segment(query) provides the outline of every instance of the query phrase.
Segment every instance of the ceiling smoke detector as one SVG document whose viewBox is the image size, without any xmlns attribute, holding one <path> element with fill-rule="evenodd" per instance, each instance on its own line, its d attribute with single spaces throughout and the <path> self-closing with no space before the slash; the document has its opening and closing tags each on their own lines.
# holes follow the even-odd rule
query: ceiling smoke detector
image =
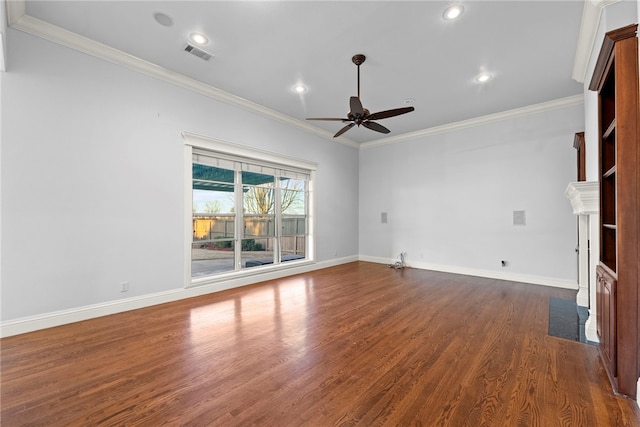
<svg viewBox="0 0 640 427">
<path fill-rule="evenodd" d="M 154 19 L 161 25 L 166 26 L 164 27 L 169 27 L 173 25 L 173 19 L 168 15 L 164 13 L 160 12 L 155 12 L 153 15 Z"/>
<path fill-rule="evenodd" d="M 201 49 L 190 44 L 187 44 L 184 50 L 206 61 L 209 61 L 213 56 L 213 55 Z"/>
</svg>

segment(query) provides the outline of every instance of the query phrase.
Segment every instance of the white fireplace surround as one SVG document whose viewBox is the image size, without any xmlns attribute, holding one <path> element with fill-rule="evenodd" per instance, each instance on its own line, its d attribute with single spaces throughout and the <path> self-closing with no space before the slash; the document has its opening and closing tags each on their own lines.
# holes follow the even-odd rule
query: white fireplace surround
<svg viewBox="0 0 640 427">
<path fill-rule="evenodd" d="M 586 181 L 580 182 L 570 182 L 565 192 L 565 193 L 570 202 L 573 209 L 573 213 L 577 215 L 587 215 L 598 214 L 599 210 L 599 187 L 598 182 Z"/>
<path fill-rule="evenodd" d="M 585 325 L 586 336 L 589 341 L 598 342 L 595 319 L 596 309 L 595 268 L 598 262 L 599 236 L 598 232 L 599 218 L 599 182 L 584 181 L 569 183 L 565 193 L 571 204 L 574 214 L 578 215 L 578 258 L 579 272 L 578 276 L 579 289 L 576 299 L 577 305 L 589 308 L 589 317 Z M 593 256 L 590 256 L 590 248 L 594 248 Z"/>
</svg>

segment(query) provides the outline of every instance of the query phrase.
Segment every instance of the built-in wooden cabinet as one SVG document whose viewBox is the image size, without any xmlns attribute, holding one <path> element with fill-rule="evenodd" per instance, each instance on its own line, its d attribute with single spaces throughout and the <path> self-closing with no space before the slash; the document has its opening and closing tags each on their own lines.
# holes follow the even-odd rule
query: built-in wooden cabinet
<svg viewBox="0 0 640 427">
<path fill-rule="evenodd" d="M 640 312 L 640 248 L 639 244 L 640 224 L 640 116 L 637 23 L 606 34 L 589 89 L 599 91 L 599 126 L 600 240 L 599 263 L 597 270 L 597 329 L 600 342 L 600 354 L 615 390 L 635 398 L 637 382 L 640 370 Z"/>
</svg>

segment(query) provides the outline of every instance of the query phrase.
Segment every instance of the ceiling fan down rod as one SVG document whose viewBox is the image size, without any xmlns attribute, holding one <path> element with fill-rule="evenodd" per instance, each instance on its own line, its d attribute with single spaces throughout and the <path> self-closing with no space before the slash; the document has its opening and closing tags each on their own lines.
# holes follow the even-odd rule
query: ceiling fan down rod
<svg viewBox="0 0 640 427">
<path fill-rule="evenodd" d="M 357 65 L 357 94 L 359 100 L 360 98 L 360 65 Z"/>
<path fill-rule="evenodd" d="M 352 61 L 357 67 L 357 94 L 359 100 L 360 98 L 360 65 L 365 62 L 366 58 L 366 56 L 362 54 L 357 54 L 352 57 Z"/>
</svg>

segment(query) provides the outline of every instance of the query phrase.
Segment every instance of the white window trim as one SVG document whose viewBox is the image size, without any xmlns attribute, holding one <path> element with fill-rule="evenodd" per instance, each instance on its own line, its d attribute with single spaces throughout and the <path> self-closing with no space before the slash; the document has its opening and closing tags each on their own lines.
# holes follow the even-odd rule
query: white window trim
<svg viewBox="0 0 640 427">
<path fill-rule="evenodd" d="M 316 245 L 315 240 L 315 176 L 317 168 L 317 163 L 312 162 L 267 151 L 248 147 L 233 143 L 185 131 L 182 135 L 184 146 L 184 197 L 185 215 L 184 228 L 185 244 L 184 269 L 185 273 L 184 282 L 186 288 L 238 278 L 257 275 L 280 270 L 285 270 L 304 265 L 315 264 Z M 214 154 L 229 155 L 248 159 L 260 163 L 268 163 L 308 171 L 310 176 L 308 183 L 309 196 L 307 201 L 308 205 L 308 252 L 306 258 L 300 261 L 292 261 L 244 270 L 218 274 L 214 276 L 192 279 L 191 274 L 192 220 L 192 176 L 193 148 L 210 151 Z"/>
</svg>

